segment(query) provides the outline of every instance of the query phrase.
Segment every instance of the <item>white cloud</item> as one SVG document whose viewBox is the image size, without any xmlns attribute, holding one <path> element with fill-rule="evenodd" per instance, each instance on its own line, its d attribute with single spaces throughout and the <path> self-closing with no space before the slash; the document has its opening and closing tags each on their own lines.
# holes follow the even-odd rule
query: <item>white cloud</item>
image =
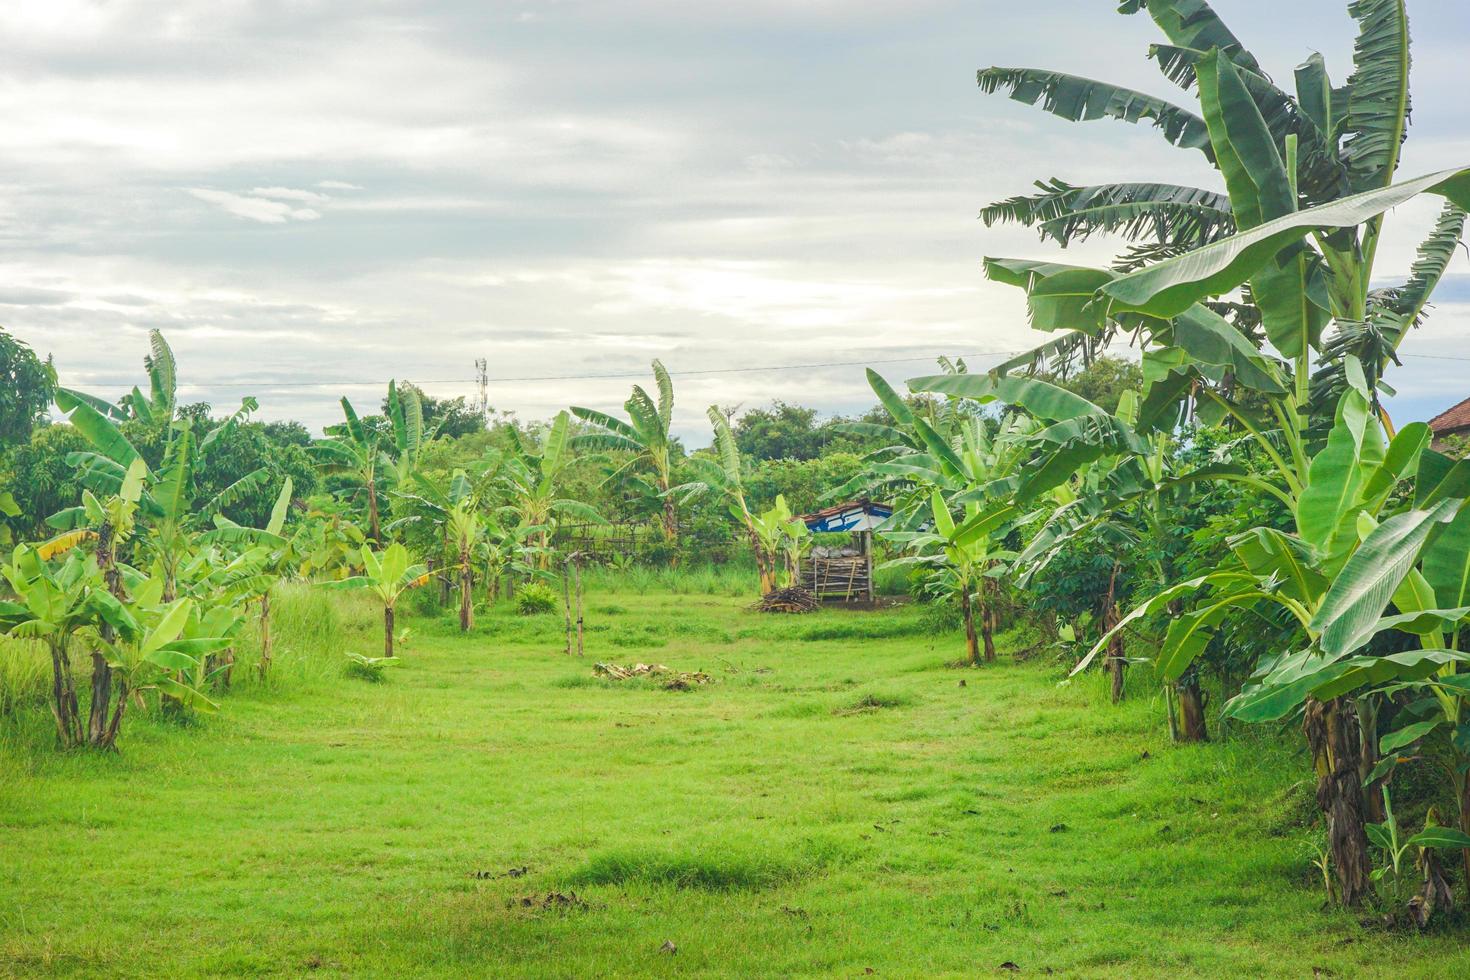
<svg viewBox="0 0 1470 980">
<path fill-rule="evenodd" d="M 283 187 L 258 187 L 252 189 L 250 193 L 253 196 L 288 201 L 296 201 L 308 203 L 319 203 L 331 200 L 328 195 L 305 190 Z"/>
<path fill-rule="evenodd" d="M 272 224 L 284 223 L 291 220 L 304 221 L 316 220 L 322 216 L 318 211 L 308 208 L 297 208 L 287 203 L 260 196 L 246 195 L 206 188 L 187 188 L 187 193 L 200 200 L 217 205 L 228 213 L 241 218 Z"/>
<path fill-rule="evenodd" d="M 322 180 L 317 182 L 315 186 L 325 189 L 334 190 L 361 191 L 365 189 L 361 185 L 339 180 Z"/>
</svg>

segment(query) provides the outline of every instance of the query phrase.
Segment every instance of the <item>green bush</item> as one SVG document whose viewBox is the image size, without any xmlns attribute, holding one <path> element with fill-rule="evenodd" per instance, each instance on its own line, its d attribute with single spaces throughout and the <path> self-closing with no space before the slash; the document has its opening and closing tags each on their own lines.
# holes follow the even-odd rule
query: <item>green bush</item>
<svg viewBox="0 0 1470 980">
<path fill-rule="evenodd" d="M 560 601 L 556 592 L 550 587 L 541 583 L 528 583 L 518 590 L 516 597 L 516 610 L 519 615 L 536 615 L 554 612 Z"/>
<path fill-rule="evenodd" d="M 374 683 L 381 683 L 385 678 L 385 669 L 391 666 L 396 666 L 400 661 L 398 657 L 369 657 L 353 652 L 345 653 L 347 660 L 344 670 L 346 675 Z"/>
</svg>

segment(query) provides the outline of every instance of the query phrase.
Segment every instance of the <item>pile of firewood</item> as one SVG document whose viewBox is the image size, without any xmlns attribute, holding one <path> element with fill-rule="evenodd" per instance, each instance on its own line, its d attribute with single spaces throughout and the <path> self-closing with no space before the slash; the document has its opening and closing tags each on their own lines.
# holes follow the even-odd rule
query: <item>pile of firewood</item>
<svg viewBox="0 0 1470 980">
<path fill-rule="evenodd" d="M 807 589 L 800 587 L 790 587 L 766 593 L 753 607 L 756 611 L 765 612 L 792 613 L 806 613 L 818 611 L 819 603 L 815 595 Z"/>
</svg>

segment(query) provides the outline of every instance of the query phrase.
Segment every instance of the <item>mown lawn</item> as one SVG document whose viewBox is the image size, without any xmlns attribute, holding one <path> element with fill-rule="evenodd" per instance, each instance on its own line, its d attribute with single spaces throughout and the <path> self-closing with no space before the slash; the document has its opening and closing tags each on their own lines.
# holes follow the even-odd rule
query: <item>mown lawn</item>
<svg viewBox="0 0 1470 980">
<path fill-rule="evenodd" d="M 1037 661 L 969 671 L 947 667 L 962 642 L 921 632 L 914 610 L 763 617 L 725 596 L 591 595 L 587 658 L 562 655 L 559 618 L 489 614 L 464 638 L 449 623 L 415 618 L 402 665 L 381 685 L 345 677 L 325 654 L 292 654 L 289 628 L 275 684 L 239 684 L 219 714 L 188 727 L 136 718 L 119 757 L 56 756 L 38 715 L 0 722 L 0 972 L 117 975 L 263 974 L 582 976 L 621 974 L 919 976 L 1033 975 L 1116 976 L 1470 976 L 1470 954 L 1461 931 L 1413 937 L 1364 927 L 1352 916 L 1323 911 L 1305 823 L 1311 804 L 1295 742 L 1250 736 L 1201 747 L 1173 748 L 1145 685 L 1124 708 L 1108 706 L 1100 683 L 1058 687 L 1059 669 Z M 686 693 L 591 679 L 593 660 L 650 661 L 710 672 L 715 683 Z M 342 646 L 374 654 L 378 629 L 367 606 L 347 604 Z"/>
</svg>

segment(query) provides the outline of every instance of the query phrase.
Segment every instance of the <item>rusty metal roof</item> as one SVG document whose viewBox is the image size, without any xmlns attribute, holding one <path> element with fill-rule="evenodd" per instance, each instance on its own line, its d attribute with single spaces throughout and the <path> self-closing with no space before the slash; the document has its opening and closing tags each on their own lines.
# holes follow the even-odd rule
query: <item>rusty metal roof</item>
<svg viewBox="0 0 1470 980">
<path fill-rule="evenodd" d="M 844 513 L 848 511 L 861 508 L 865 511 L 871 511 L 875 509 L 882 509 L 891 513 L 892 509 L 891 505 L 872 501 L 866 498 L 841 503 L 806 514 L 800 515 L 795 519 L 810 522 Z"/>
<path fill-rule="evenodd" d="M 1437 416 L 1428 423 L 1431 429 L 1436 435 L 1443 436 L 1459 432 L 1470 428 L 1470 398 L 1467 398 Z"/>
</svg>

